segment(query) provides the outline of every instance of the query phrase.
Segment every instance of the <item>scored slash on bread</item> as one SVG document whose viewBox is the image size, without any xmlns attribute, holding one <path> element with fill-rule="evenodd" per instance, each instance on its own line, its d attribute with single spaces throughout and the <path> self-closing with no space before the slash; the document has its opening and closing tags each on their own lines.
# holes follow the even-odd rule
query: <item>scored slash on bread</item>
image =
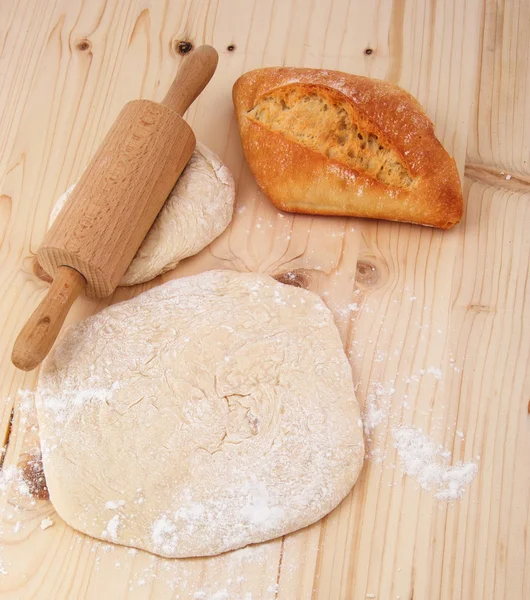
<svg viewBox="0 0 530 600">
<path fill-rule="evenodd" d="M 301 68 L 263 68 L 246 73 L 234 83 L 233 97 L 244 153 L 258 184 L 277 207 L 288 212 L 364 217 L 415 223 L 447 229 L 458 223 L 462 215 L 463 203 L 460 179 L 455 163 L 435 136 L 433 125 L 418 102 L 401 88 L 387 82 L 333 71 Z"/>
</svg>

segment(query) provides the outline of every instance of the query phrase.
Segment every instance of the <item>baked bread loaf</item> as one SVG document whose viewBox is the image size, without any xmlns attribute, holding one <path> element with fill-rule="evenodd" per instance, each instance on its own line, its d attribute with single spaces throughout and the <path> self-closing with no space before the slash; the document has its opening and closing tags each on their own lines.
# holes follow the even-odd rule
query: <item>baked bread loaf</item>
<svg viewBox="0 0 530 600">
<path fill-rule="evenodd" d="M 415 223 L 447 229 L 457 223 L 462 216 L 463 202 L 459 175 L 454 161 L 435 137 L 433 125 L 418 102 L 404 90 L 387 82 L 333 71 L 299 68 L 264 68 L 245 73 L 234 85 L 233 96 L 244 153 L 258 184 L 277 207 L 288 212 L 365 217 Z"/>
</svg>

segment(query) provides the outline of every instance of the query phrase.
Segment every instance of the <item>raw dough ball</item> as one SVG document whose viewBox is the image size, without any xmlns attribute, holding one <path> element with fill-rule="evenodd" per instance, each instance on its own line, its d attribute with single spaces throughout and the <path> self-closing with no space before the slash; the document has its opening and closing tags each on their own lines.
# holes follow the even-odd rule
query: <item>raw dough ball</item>
<svg viewBox="0 0 530 600">
<path fill-rule="evenodd" d="M 356 480 L 363 462 L 362 428 L 351 373 L 332 315 L 319 297 L 309 291 L 281 284 L 267 276 L 226 271 L 213 271 L 169 282 L 126 302 L 108 308 L 70 328 L 46 360 L 41 371 L 36 398 L 47 486 L 56 510 L 69 525 L 89 535 L 170 557 L 211 555 L 280 536 L 313 523 L 330 511 L 347 495 Z"/>
<path fill-rule="evenodd" d="M 235 194 L 235 186 L 233 178 L 229 170 L 212 151 L 202 144 L 198 143 L 195 151 L 172 191 L 122 279 L 119 285 L 128 286 L 146 282 L 165 272 L 174 268 L 180 260 L 196 254 L 209 244 L 225 230 L 232 218 Z M 48 225 L 48 229 L 58 215 L 75 186 L 75 183 L 62 195 L 52 209 Z"/>
</svg>

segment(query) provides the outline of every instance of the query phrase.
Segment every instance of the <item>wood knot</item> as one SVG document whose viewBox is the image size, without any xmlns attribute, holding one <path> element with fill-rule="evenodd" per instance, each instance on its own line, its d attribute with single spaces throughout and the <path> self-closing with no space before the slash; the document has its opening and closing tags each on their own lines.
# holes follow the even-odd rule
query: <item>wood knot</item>
<svg viewBox="0 0 530 600">
<path fill-rule="evenodd" d="M 43 500 L 49 500 L 49 494 L 43 469 L 42 460 L 40 457 L 33 457 L 20 465 L 23 474 L 23 478 L 27 485 L 30 493 L 33 497 Z"/>
<path fill-rule="evenodd" d="M 367 48 L 364 50 L 364 54 L 369 56 L 373 54 L 373 49 L 371 48 Z"/>
<path fill-rule="evenodd" d="M 236 47 L 234 44 L 231 44 L 227 46 L 227 51 L 231 52 L 235 51 Z"/>
<path fill-rule="evenodd" d="M 174 44 L 176 52 L 181 55 L 185 55 L 192 51 L 193 49 L 193 45 L 190 41 L 184 40 L 177 40 Z"/>
<path fill-rule="evenodd" d="M 489 305 L 479 304 L 470 304 L 469 306 L 469 310 L 475 312 L 496 312 L 496 311 L 495 307 L 487 306 Z"/>
<path fill-rule="evenodd" d="M 91 50 L 92 46 L 91 42 L 87 39 L 82 39 L 77 43 L 76 48 L 76 49 L 81 52 L 86 52 Z"/>
<path fill-rule="evenodd" d="M 356 281 L 359 285 L 367 287 L 371 287 L 376 286 L 380 279 L 380 275 L 379 271 L 375 265 L 368 261 L 362 260 L 357 263 L 356 274 Z"/>
<path fill-rule="evenodd" d="M 311 282 L 311 278 L 308 273 L 307 269 L 296 269 L 294 270 L 290 270 L 274 276 L 275 280 L 281 283 L 295 287 L 309 289 Z"/>
</svg>

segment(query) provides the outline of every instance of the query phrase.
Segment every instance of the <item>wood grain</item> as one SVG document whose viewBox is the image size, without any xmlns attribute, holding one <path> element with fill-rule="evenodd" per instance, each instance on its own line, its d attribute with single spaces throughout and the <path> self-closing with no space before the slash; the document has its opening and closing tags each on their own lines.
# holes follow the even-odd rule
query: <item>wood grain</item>
<svg viewBox="0 0 530 600">
<path fill-rule="evenodd" d="M 0 4 L 0 149 L 0 277 L 2 361 L 0 365 L 2 432 L 7 441 L 0 498 L 2 571 L 0 589 L 4 598 L 156 598 L 253 600 L 364 599 L 522 599 L 530 597 L 529 501 L 530 497 L 530 421 L 528 413 L 530 213 L 524 166 L 524 117 L 529 95 L 511 105 L 504 123 L 513 123 L 512 150 L 502 155 L 490 129 L 499 119 L 483 100 L 490 93 L 509 98 L 515 56 L 518 69 L 528 69 L 525 51 L 513 52 L 514 39 L 523 40 L 525 2 L 439 0 L 435 3 L 412 0 L 281 2 L 271 0 L 71 1 L 67 2 L 8 0 Z M 210 247 L 153 283 L 215 267 L 266 272 L 319 292 L 334 312 L 352 366 L 359 399 L 366 405 L 382 397 L 387 412 L 368 440 L 372 456 L 352 494 L 325 520 L 286 538 L 213 558 L 169 561 L 92 540 L 63 525 L 42 492 L 25 495 L 28 462 L 36 463 L 38 438 L 28 392 L 35 387 L 36 375 L 17 372 L 8 361 L 14 335 L 47 286 L 33 275 L 32 256 L 43 237 L 50 208 L 60 193 L 76 180 L 124 103 L 135 98 L 161 99 L 181 60 L 178 50 L 180 41 L 213 44 L 221 54 L 218 72 L 186 117 L 198 137 L 225 159 L 238 181 L 237 206 L 232 227 Z M 443 144 L 455 157 L 463 176 L 466 150 L 472 163 L 465 183 L 466 213 L 464 223 L 445 233 L 407 225 L 349 219 L 306 217 L 279 213 L 259 191 L 243 159 L 230 99 L 232 82 L 247 69 L 276 65 L 323 67 L 389 79 L 411 91 L 425 107 Z M 480 472 L 462 499 L 442 504 L 410 477 L 403 477 L 393 445 L 392 429 L 403 424 L 417 427 L 451 451 L 454 461 L 477 461 Z M 80 319 L 106 305 L 106 301 L 79 301 L 69 319 Z M 509 163 L 519 175 L 517 187 L 496 184 Z M 496 57 L 494 83 L 483 81 L 492 42 Z M 118 288 L 111 301 L 126 299 L 149 287 L 144 285 L 128 289 Z M 507 27 L 502 43 L 490 35 L 502 15 Z M 46 530 L 39 528 L 44 516 L 55 522 Z M 473 149 L 473 139 L 481 139 L 480 156 Z"/>
<path fill-rule="evenodd" d="M 530 75 L 530 45 L 527 40 L 530 23 L 530 2 L 513 0 L 486 1 L 481 30 L 481 45 L 478 49 L 479 57 L 476 95 L 472 107 L 472 117 L 467 149 L 468 163 L 482 164 L 507 174 L 530 176 L 530 121 L 528 114 Z"/>
</svg>

